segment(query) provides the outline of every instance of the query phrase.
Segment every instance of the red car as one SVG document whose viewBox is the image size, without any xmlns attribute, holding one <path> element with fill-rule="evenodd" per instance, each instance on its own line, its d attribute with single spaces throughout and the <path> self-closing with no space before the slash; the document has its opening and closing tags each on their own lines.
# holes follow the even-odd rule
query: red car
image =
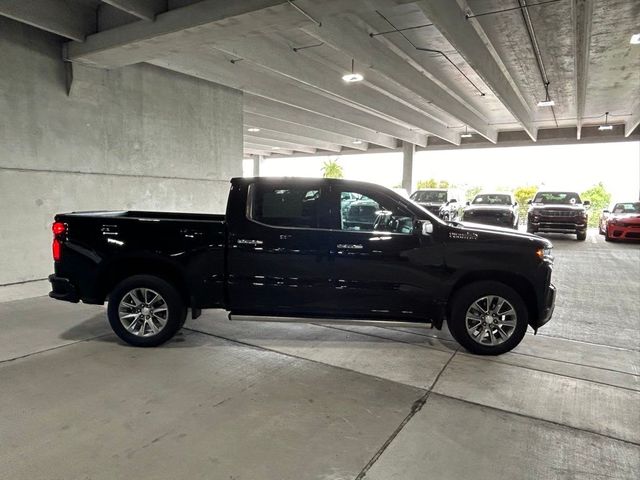
<svg viewBox="0 0 640 480">
<path fill-rule="evenodd" d="M 624 202 L 615 204 L 612 211 L 604 210 L 599 223 L 599 233 L 605 236 L 606 241 L 617 240 L 640 240 L 640 202 Z"/>
</svg>

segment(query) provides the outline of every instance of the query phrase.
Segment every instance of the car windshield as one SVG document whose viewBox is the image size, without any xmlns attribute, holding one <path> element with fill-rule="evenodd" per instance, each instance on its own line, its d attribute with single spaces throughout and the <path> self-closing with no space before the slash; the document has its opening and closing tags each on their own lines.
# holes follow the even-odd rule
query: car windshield
<svg viewBox="0 0 640 480">
<path fill-rule="evenodd" d="M 429 191 L 418 191 L 414 193 L 410 198 L 416 202 L 429 203 L 446 203 L 447 199 L 447 190 L 431 190 Z"/>
<path fill-rule="evenodd" d="M 635 202 L 631 203 L 617 203 L 613 209 L 613 213 L 640 213 L 640 202 Z"/>
<path fill-rule="evenodd" d="M 480 194 L 475 197 L 472 204 L 477 205 L 511 205 L 512 201 L 510 195 L 506 194 Z"/>
<path fill-rule="evenodd" d="M 577 192 L 538 192 L 534 198 L 533 203 L 544 204 L 551 204 L 570 205 L 583 203 L 582 202 Z"/>
</svg>

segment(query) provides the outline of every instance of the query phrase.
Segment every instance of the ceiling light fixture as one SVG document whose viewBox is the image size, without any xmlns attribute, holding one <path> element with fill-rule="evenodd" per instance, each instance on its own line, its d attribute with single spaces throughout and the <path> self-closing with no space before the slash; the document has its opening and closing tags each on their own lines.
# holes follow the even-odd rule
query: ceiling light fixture
<svg viewBox="0 0 640 480">
<path fill-rule="evenodd" d="M 474 135 L 472 133 L 468 132 L 468 128 L 469 127 L 465 126 L 465 132 L 460 134 L 460 137 L 463 138 L 470 138 Z"/>
<path fill-rule="evenodd" d="M 356 139 L 352 141 L 353 144 L 358 145 L 362 144 L 362 141 L 358 139 Z"/>
<path fill-rule="evenodd" d="M 549 82 L 545 82 L 545 90 L 546 94 L 545 96 L 545 100 L 537 102 L 537 106 L 540 107 L 551 107 L 555 105 L 554 101 L 550 99 L 548 86 L 549 88 Z"/>
<path fill-rule="evenodd" d="M 354 59 L 352 59 L 351 66 L 351 73 L 343 75 L 342 78 L 345 82 L 351 83 L 361 81 L 364 79 L 363 75 L 354 71 Z"/>
<path fill-rule="evenodd" d="M 607 130 L 611 130 L 613 129 L 613 125 L 610 125 L 608 122 L 608 116 L 609 112 L 606 112 L 605 115 L 605 122 L 604 124 L 599 126 L 598 129 L 598 130 L 603 131 Z"/>
<path fill-rule="evenodd" d="M 274 150 L 278 150 L 281 148 L 279 147 L 275 146 L 271 148 Z"/>
<path fill-rule="evenodd" d="M 254 127 L 250 127 L 246 130 L 249 132 L 259 132 L 260 130 L 260 128 Z"/>
<path fill-rule="evenodd" d="M 631 36 L 630 43 L 631 44 L 637 45 L 640 44 L 640 33 L 636 33 Z"/>
</svg>

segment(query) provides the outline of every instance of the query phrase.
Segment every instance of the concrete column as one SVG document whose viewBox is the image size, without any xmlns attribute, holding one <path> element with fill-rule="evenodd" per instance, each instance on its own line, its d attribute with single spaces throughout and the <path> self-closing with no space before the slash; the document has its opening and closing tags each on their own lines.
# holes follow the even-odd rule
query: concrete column
<svg viewBox="0 0 640 480">
<path fill-rule="evenodd" d="M 263 156 L 261 155 L 254 155 L 253 158 L 253 176 L 255 177 L 259 177 L 260 175 L 260 167 Z"/>
<path fill-rule="evenodd" d="M 413 188 L 413 160 L 415 149 L 415 145 L 409 142 L 403 141 L 403 159 L 402 182 L 402 187 L 411 195 Z"/>
</svg>

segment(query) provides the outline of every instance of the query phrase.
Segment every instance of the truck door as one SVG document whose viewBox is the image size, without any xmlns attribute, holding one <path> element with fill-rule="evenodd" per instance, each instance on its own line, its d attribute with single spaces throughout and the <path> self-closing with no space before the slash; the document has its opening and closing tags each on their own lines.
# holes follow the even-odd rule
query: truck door
<svg viewBox="0 0 640 480">
<path fill-rule="evenodd" d="M 329 231 L 322 228 L 328 212 L 326 193 L 322 180 L 302 180 L 262 179 L 256 182 L 241 186 L 246 189 L 246 211 L 229 213 L 228 288 L 229 308 L 233 313 L 254 314 L 276 314 L 288 316 L 303 315 L 320 315 L 326 313 L 331 291 L 328 270 Z"/>
<path fill-rule="evenodd" d="M 335 212 L 330 244 L 330 273 L 334 289 L 332 307 L 336 313 L 349 316 L 373 318 L 398 318 L 427 320 L 438 312 L 438 293 L 441 289 L 443 270 L 443 248 L 431 238 L 414 231 L 416 222 L 410 210 L 392 197 L 374 189 L 343 187 L 331 192 L 331 210 Z"/>
</svg>

